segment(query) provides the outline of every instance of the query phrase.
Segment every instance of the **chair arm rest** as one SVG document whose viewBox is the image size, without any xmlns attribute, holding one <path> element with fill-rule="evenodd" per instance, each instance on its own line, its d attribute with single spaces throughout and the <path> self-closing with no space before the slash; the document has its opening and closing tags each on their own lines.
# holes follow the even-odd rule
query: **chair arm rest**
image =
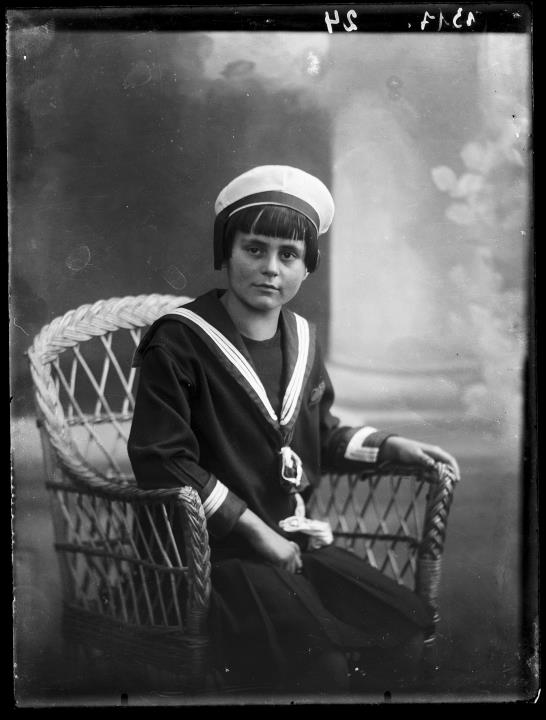
<svg viewBox="0 0 546 720">
<path fill-rule="evenodd" d="M 121 485 L 95 477 L 92 485 L 80 478 L 75 482 L 47 482 L 46 487 L 51 490 L 63 491 L 93 497 L 99 497 L 112 501 L 120 501 L 136 507 L 151 506 L 172 503 L 181 511 L 187 564 L 189 596 L 187 609 L 188 615 L 188 629 L 196 634 L 202 633 L 209 605 L 211 587 L 210 574 L 210 549 L 205 515 L 198 493 L 191 487 L 146 490 L 130 485 Z"/>
<path fill-rule="evenodd" d="M 420 556 L 424 558 L 438 559 L 443 552 L 447 526 L 447 521 L 456 485 L 459 481 L 451 467 L 446 464 L 438 462 L 431 470 L 427 470 L 423 477 L 429 483 L 429 487 Z"/>
<path fill-rule="evenodd" d="M 91 482 L 80 476 L 72 476 L 70 481 L 63 482 L 55 481 L 46 481 L 46 487 L 50 489 L 64 490 L 81 494 L 100 497 L 132 503 L 157 504 L 171 501 L 185 503 L 187 495 L 191 495 L 194 490 L 188 487 L 160 488 L 146 490 L 129 483 L 122 484 L 116 481 L 108 481 L 96 475 Z"/>
<path fill-rule="evenodd" d="M 439 619 L 438 600 L 442 566 L 442 560 L 446 535 L 448 517 L 456 485 L 459 480 L 452 468 L 446 464 L 439 462 L 429 469 L 419 466 L 409 466 L 384 464 L 379 469 L 361 472 L 361 477 L 364 481 L 367 477 L 382 475 L 389 476 L 396 475 L 400 477 L 417 477 L 429 484 L 422 529 L 422 534 L 417 553 L 417 565 L 415 583 L 415 590 L 433 610 L 435 625 Z M 430 635 L 430 642 L 434 636 Z"/>
<path fill-rule="evenodd" d="M 358 476 L 361 480 L 389 478 L 395 477 L 401 480 L 410 480 L 415 479 L 426 482 L 428 486 L 427 500 L 418 557 L 434 560 L 440 558 L 443 551 L 447 525 L 447 520 L 456 484 L 460 481 L 450 466 L 437 461 L 430 469 L 420 465 L 403 465 L 391 463 L 384 463 L 377 468 L 359 471 Z"/>
<path fill-rule="evenodd" d="M 422 539 L 418 553 L 415 590 L 434 611 L 434 623 L 439 621 L 438 600 L 442 568 L 442 561 L 447 528 L 447 522 L 454 493 L 455 487 L 459 479 L 448 465 L 438 462 L 433 469 L 427 472 L 426 478 L 430 484 L 427 499 Z M 435 638 L 431 635 L 430 642 Z"/>
<path fill-rule="evenodd" d="M 456 485 L 459 479 L 451 467 L 438 461 L 432 468 L 414 465 L 403 465 L 384 463 L 378 468 L 360 471 L 358 475 L 361 480 L 390 478 L 394 476 L 398 479 L 415 479 L 428 483 L 428 489 L 420 538 L 417 547 L 417 563 L 415 581 L 415 590 L 433 610 L 436 624 L 439 618 L 438 611 L 438 599 L 441 576 L 443 554 L 449 513 Z"/>
</svg>

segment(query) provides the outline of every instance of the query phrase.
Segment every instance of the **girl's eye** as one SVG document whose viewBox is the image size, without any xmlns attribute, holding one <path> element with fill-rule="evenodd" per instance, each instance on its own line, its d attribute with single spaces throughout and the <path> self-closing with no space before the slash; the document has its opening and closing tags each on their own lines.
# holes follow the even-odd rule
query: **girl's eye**
<svg viewBox="0 0 546 720">
<path fill-rule="evenodd" d="M 257 247 L 252 246 L 247 248 L 247 252 L 251 253 L 249 254 L 257 255 L 260 251 L 261 250 Z"/>
</svg>

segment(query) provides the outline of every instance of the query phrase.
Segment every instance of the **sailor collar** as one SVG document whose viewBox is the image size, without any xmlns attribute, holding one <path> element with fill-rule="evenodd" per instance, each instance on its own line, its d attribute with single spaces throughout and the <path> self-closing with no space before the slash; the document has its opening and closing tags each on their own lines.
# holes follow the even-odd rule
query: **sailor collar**
<svg viewBox="0 0 546 720">
<path fill-rule="evenodd" d="M 280 322 L 282 323 L 283 350 L 288 381 L 286 385 L 280 415 L 279 417 L 271 405 L 265 389 L 258 375 L 245 343 L 220 299 L 223 291 L 214 289 L 192 302 L 166 314 L 162 318 L 178 319 L 198 335 L 205 343 L 222 365 L 242 387 L 257 405 L 261 413 L 268 422 L 280 431 L 284 438 L 290 437 L 300 410 L 305 386 L 314 361 L 315 345 L 315 328 L 299 315 L 285 308 L 281 310 Z"/>
<path fill-rule="evenodd" d="M 166 319 L 176 319 L 192 330 L 203 341 L 220 363 L 252 400 L 269 426 L 280 435 L 280 471 L 281 485 L 287 492 L 296 494 L 296 498 L 308 483 L 304 473 L 302 459 L 289 447 L 302 404 L 304 392 L 315 357 L 315 329 L 301 316 L 285 308 L 281 309 L 280 320 L 282 324 L 283 352 L 288 382 L 285 388 L 280 416 L 277 415 L 270 402 L 245 343 L 220 299 L 224 291 L 213 290 L 198 298 L 164 315 L 154 322 L 142 340 L 135 354 L 133 365 L 138 366 L 158 324 Z M 299 505 L 301 510 L 302 502 L 300 497 Z"/>
</svg>

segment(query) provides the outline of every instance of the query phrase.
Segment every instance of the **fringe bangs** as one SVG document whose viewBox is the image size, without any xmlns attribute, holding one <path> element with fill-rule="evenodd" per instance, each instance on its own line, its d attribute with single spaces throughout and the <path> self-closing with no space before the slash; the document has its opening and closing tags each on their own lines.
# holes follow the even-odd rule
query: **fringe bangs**
<svg viewBox="0 0 546 720">
<path fill-rule="evenodd" d="M 228 220 L 224 236 L 224 255 L 226 259 L 230 257 L 234 238 L 237 231 L 259 235 L 302 241 L 306 244 L 306 265 L 311 272 L 316 268 L 318 257 L 318 241 L 316 229 L 310 220 L 297 211 L 287 207 L 272 205 L 247 207 L 234 215 Z"/>
</svg>

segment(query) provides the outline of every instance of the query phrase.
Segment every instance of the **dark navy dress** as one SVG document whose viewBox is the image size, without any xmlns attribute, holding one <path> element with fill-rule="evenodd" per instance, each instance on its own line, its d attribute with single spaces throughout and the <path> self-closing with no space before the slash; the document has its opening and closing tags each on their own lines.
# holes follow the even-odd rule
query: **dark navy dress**
<svg viewBox="0 0 546 720">
<path fill-rule="evenodd" d="M 325 470 L 352 471 L 376 465 L 386 433 L 376 430 L 366 435 L 360 461 L 348 456 L 347 447 L 359 429 L 345 427 L 329 412 L 335 396 L 310 323 L 283 308 L 277 336 L 264 342 L 245 340 L 237 331 L 219 299 L 222 291 L 212 291 L 154 324 L 141 343 L 135 362 L 141 367 L 129 451 L 137 482 L 143 488 L 192 485 L 202 498 L 210 535 L 212 572 L 210 626 L 216 664 L 221 672 L 230 672 L 252 684 L 287 683 L 319 654 L 333 648 L 378 650 L 399 647 L 431 628 L 432 612 L 414 593 L 382 574 L 356 555 L 332 545 L 309 551 L 307 534 L 282 532 L 278 522 L 294 513 L 296 495 L 279 480 L 279 448 L 289 445 L 302 461 L 303 475 L 299 491 L 305 503 Z M 296 575 L 263 560 L 233 527 L 247 507 L 283 536 L 300 544 L 304 570 Z"/>
</svg>

